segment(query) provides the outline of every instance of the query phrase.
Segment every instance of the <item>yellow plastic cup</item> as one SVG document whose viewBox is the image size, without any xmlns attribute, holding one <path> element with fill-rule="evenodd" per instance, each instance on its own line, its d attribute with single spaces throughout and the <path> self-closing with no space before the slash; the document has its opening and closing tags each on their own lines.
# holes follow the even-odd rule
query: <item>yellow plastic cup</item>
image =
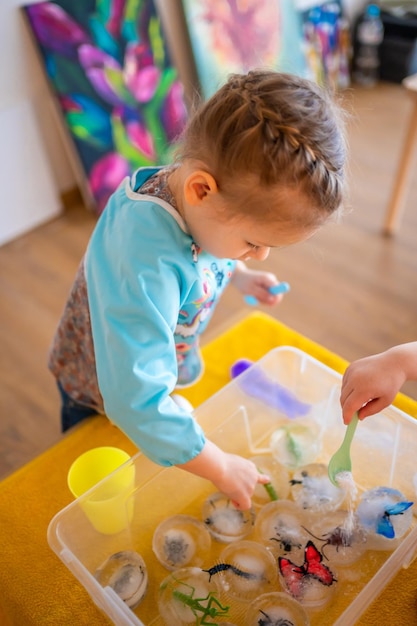
<svg viewBox="0 0 417 626">
<path fill-rule="evenodd" d="M 95 529 L 104 534 L 114 534 L 126 529 L 133 518 L 133 501 L 131 497 L 135 484 L 135 469 L 132 463 L 118 470 L 130 457 L 125 451 L 114 447 L 106 446 L 92 449 L 79 456 L 72 464 L 68 473 L 68 487 L 76 499 L 80 497 L 103 480 L 101 484 L 91 491 L 90 495 L 80 500 L 80 505 Z"/>
</svg>

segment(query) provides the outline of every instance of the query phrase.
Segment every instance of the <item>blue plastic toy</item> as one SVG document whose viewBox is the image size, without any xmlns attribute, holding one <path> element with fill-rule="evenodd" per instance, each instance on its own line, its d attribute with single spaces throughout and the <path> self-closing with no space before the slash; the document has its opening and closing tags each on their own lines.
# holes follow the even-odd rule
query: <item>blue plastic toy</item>
<svg viewBox="0 0 417 626">
<path fill-rule="evenodd" d="M 282 294 L 286 293 L 290 291 L 290 284 L 286 282 L 282 282 L 272 286 L 268 289 L 269 293 L 273 295 Z M 247 304 L 251 306 L 256 306 L 260 303 L 257 298 L 251 295 L 244 295 L 244 299 Z"/>
</svg>

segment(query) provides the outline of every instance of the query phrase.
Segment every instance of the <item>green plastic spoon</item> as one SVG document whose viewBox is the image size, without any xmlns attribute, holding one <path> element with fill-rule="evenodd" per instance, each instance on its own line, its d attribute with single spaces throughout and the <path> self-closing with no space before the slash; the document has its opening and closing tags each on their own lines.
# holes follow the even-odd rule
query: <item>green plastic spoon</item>
<svg viewBox="0 0 417 626">
<path fill-rule="evenodd" d="M 350 447 L 358 422 L 358 415 L 356 412 L 346 429 L 345 435 L 342 443 L 340 447 L 331 458 L 328 465 L 328 474 L 329 478 L 334 485 L 338 487 L 338 483 L 336 479 L 337 475 L 342 472 L 350 472 L 352 467 L 350 455 Z"/>
</svg>

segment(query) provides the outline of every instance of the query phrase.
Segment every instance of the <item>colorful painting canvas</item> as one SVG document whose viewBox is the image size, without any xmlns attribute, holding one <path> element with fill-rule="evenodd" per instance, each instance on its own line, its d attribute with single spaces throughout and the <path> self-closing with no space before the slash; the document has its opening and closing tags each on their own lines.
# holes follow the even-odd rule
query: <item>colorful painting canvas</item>
<svg viewBox="0 0 417 626">
<path fill-rule="evenodd" d="M 306 74 L 306 63 L 303 48 L 303 40 L 301 14 L 296 9 L 294 0 L 183 0 L 183 7 L 188 27 L 203 97 L 208 97 L 224 82 L 228 74 L 235 72 L 244 72 L 256 67 L 267 67 L 302 75 Z"/>
<path fill-rule="evenodd" d="M 322 2 L 306 9 L 302 13 L 304 44 L 307 66 L 307 77 L 312 79 L 321 84 L 330 86 L 333 90 L 350 86 L 350 60 L 351 48 L 349 23 L 344 17 L 340 0 L 331 0 L 327 2 Z"/>
<path fill-rule="evenodd" d="M 24 11 L 40 52 L 47 75 L 74 144 L 97 212 L 102 211 L 109 197 L 124 177 L 139 167 L 167 163 L 187 117 L 182 85 L 170 60 L 161 25 L 153 0 L 85 0 L 78 2 L 71 0 L 58 0 L 54 2 L 41 2 L 25 6 Z"/>
</svg>

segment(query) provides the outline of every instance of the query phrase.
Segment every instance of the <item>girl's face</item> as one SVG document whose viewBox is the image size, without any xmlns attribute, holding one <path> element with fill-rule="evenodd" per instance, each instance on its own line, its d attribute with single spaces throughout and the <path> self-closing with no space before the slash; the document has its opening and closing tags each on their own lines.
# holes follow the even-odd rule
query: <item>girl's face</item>
<svg viewBox="0 0 417 626">
<path fill-rule="evenodd" d="M 250 215 L 233 215 L 227 218 L 227 207 L 218 205 L 222 198 L 218 196 L 215 200 L 204 202 L 204 209 L 199 207 L 187 212 L 186 222 L 194 240 L 202 249 L 218 258 L 229 258 L 243 261 L 251 259 L 262 261 L 268 257 L 271 248 L 285 247 L 306 240 L 318 230 L 317 226 L 307 226 L 296 223 L 290 219 L 273 219 L 274 214 L 269 204 L 267 214 L 272 217 L 257 219 Z M 295 215 L 310 214 L 311 208 L 304 199 L 293 193 L 291 198 L 286 198 L 285 214 L 293 211 Z M 283 208 L 277 205 L 276 214 L 282 216 Z M 262 213 L 261 198 L 257 210 Z"/>
</svg>

